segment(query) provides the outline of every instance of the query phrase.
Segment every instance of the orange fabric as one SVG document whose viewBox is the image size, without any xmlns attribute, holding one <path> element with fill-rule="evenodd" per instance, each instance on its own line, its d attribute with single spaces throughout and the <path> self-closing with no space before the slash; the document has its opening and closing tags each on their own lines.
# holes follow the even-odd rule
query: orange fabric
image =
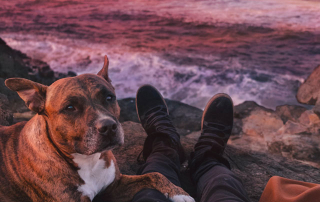
<svg viewBox="0 0 320 202">
<path fill-rule="evenodd" d="M 320 184 L 317 184 L 299 181 L 284 178 L 276 176 L 270 178 L 260 199 L 259 202 L 320 202 Z"/>
</svg>

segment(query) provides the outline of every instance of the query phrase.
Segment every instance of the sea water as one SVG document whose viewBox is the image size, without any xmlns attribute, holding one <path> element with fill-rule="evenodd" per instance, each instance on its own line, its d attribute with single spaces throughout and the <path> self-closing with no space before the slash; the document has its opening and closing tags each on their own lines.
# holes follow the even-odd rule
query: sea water
<svg viewBox="0 0 320 202">
<path fill-rule="evenodd" d="M 320 1 L 292 0 L 181 0 L 134 0 L 130 1 L 122 0 L 96 1 L 89 2 L 84 0 L 60 1 L 43 1 L 1 0 L 0 5 L 0 36 L 8 45 L 25 53 L 30 57 L 47 62 L 53 70 L 63 72 L 74 71 L 78 73 L 97 73 L 103 64 L 103 57 L 107 54 L 110 61 L 109 74 L 116 91 L 118 98 L 134 97 L 137 90 L 142 84 L 151 84 L 158 88 L 164 97 L 184 102 L 202 109 L 211 96 L 221 92 L 229 94 L 237 104 L 247 100 L 252 100 L 267 107 L 273 108 L 282 104 L 297 104 L 295 95 L 299 86 L 320 62 Z"/>
</svg>

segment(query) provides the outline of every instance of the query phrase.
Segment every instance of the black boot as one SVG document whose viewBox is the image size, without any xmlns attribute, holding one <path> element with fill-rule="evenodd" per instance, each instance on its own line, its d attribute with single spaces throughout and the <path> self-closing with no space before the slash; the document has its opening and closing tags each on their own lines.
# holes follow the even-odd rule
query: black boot
<svg viewBox="0 0 320 202">
<path fill-rule="evenodd" d="M 198 166 L 205 161 L 211 161 L 213 160 L 223 164 L 230 168 L 228 161 L 224 158 L 222 156 L 228 140 L 231 134 L 233 125 L 233 104 L 232 100 L 228 95 L 224 94 L 217 94 L 211 98 L 206 107 L 203 113 L 201 125 L 201 135 L 198 140 L 194 148 L 194 152 L 191 155 L 191 159 L 189 165 L 192 174 L 198 167 Z"/>
<path fill-rule="evenodd" d="M 142 150 L 144 161 L 151 154 L 155 141 L 162 141 L 168 146 L 176 150 L 179 154 L 180 162 L 183 162 L 185 159 L 184 151 L 180 142 L 180 136 L 173 125 L 171 120 L 169 116 L 169 112 L 165 101 L 161 95 L 153 86 L 149 85 L 144 85 L 137 90 L 136 101 L 136 108 L 139 119 L 148 136 L 147 137 L 144 144 L 143 151 Z"/>
</svg>

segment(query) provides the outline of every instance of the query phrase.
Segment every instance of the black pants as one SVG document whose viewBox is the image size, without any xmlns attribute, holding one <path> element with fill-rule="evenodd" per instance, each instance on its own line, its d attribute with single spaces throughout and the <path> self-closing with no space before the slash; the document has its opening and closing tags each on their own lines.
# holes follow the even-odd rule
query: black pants
<svg viewBox="0 0 320 202">
<path fill-rule="evenodd" d="M 193 180 L 197 183 L 197 201 L 203 202 L 238 201 L 249 201 L 248 197 L 245 191 L 241 181 L 232 171 L 223 164 L 212 158 L 207 158 L 200 165 L 192 175 Z M 144 174 L 152 172 L 159 172 L 165 176 L 174 184 L 181 187 L 180 179 L 180 166 L 179 157 L 177 151 L 167 146 L 161 141 L 153 145 L 153 151 L 147 159 L 146 163 L 139 168 L 138 174 Z M 137 193 L 132 200 L 134 202 L 171 202 L 163 194 L 156 190 L 152 189 L 144 189 Z"/>
</svg>

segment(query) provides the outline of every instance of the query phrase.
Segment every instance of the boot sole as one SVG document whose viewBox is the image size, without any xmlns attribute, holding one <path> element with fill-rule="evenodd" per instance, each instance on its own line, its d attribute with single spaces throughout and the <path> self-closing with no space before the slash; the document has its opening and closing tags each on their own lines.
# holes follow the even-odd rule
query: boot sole
<svg viewBox="0 0 320 202">
<path fill-rule="evenodd" d="M 231 100 L 233 109 L 233 114 L 234 112 L 234 106 L 232 98 L 228 95 L 224 93 L 219 93 L 215 95 L 209 100 L 209 101 L 206 106 L 203 112 L 201 122 L 201 132 L 203 129 L 204 115 L 205 115 L 209 107 L 215 99 L 219 98 L 220 97 L 225 97 Z"/>
</svg>

